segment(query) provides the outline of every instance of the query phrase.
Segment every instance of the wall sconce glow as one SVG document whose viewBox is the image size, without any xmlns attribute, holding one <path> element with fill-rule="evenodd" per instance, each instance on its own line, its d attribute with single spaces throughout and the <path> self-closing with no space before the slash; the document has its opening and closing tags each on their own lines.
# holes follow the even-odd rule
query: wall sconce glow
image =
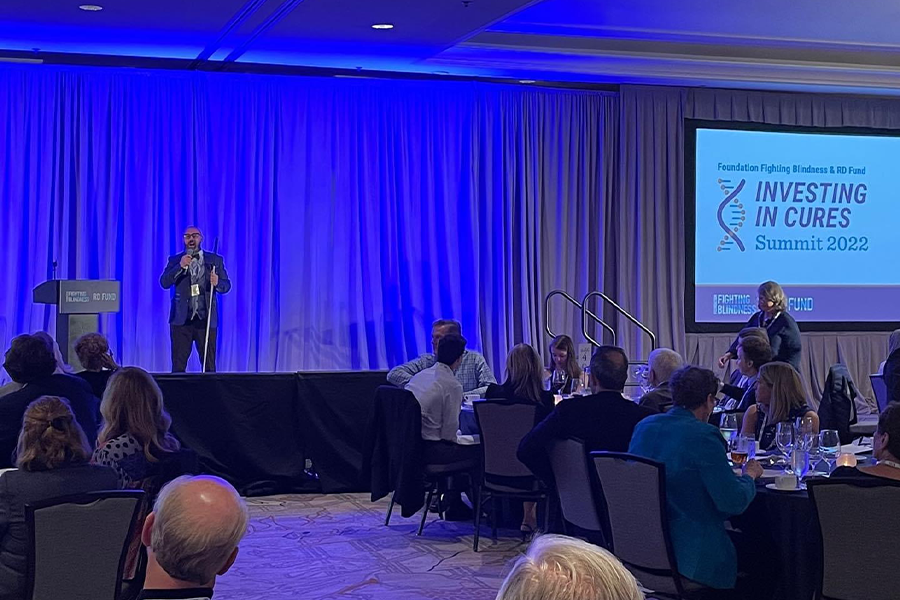
<svg viewBox="0 0 900 600">
<path fill-rule="evenodd" d="M 394 25 L 390 23 L 377 23 L 370 26 L 374 29 L 379 30 L 389 30 L 394 28 Z"/>
<path fill-rule="evenodd" d="M 89 12 L 97 12 L 103 10 L 103 7 L 99 5 L 87 4 L 79 5 L 79 9 Z"/>
</svg>

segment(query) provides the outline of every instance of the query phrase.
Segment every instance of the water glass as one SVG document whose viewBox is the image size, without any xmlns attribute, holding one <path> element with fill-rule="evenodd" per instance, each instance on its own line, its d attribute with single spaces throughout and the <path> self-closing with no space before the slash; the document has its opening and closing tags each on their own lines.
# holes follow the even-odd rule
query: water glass
<svg viewBox="0 0 900 600">
<path fill-rule="evenodd" d="M 819 448 L 825 461 L 828 466 L 828 473 L 830 474 L 837 460 L 841 453 L 841 445 L 839 435 L 836 430 L 827 429 L 820 432 L 819 437 Z"/>
<path fill-rule="evenodd" d="M 737 436 L 738 432 L 739 414 L 735 413 L 725 413 L 721 415 L 720 424 L 720 431 L 723 437 L 730 448 L 733 439 Z"/>
<path fill-rule="evenodd" d="M 785 470 L 787 470 L 789 466 L 791 453 L 793 446 L 793 433 L 792 424 L 785 422 L 781 422 L 776 425 L 776 429 L 775 442 L 778 449 L 784 457 L 785 461 Z"/>
<path fill-rule="evenodd" d="M 797 476 L 798 481 L 802 481 L 803 477 L 809 472 L 809 453 L 800 449 L 795 448 L 792 453 L 791 460 L 791 466 L 793 473 Z"/>
</svg>

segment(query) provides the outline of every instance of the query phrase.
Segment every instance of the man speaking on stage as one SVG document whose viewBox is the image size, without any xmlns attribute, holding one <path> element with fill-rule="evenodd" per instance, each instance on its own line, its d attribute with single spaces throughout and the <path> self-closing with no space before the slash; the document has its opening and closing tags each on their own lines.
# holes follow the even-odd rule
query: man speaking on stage
<svg viewBox="0 0 900 600">
<path fill-rule="evenodd" d="M 160 285 L 165 289 L 174 287 L 169 318 L 171 342 L 172 372 L 184 372 L 194 343 L 203 366 L 204 362 L 204 347 L 208 346 L 204 372 L 215 372 L 217 329 L 217 303 L 214 296 L 210 297 L 211 288 L 222 295 L 232 288 L 221 256 L 201 249 L 203 237 L 198 227 L 188 227 L 183 234 L 185 253 L 169 257 L 168 262 L 160 278 Z"/>
</svg>

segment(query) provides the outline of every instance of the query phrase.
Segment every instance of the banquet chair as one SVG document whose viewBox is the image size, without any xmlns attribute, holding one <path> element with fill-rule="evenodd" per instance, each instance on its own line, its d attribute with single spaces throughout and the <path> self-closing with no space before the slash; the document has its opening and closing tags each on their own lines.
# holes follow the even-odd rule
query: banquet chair
<svg viewBox="0 0 900 600">
<path fill-rule="evenodd" d="M 594 473 L 583 440 L 573 439 L 555 441 L 549 448 L 549 457 L 563 519 L 564 534 L 571 535 L 568 525 L 573 525 L 584 533 L 588 540 L 603 547 L 608 547 L 608 526 L 605 522 L 606 516 L 599 508 L 602 504 L 598 497 L 596 477 Z"/>
<path fill-rule="evenodd" d="M 879 413 L 885 410 L 889 401 L 887 388 L 883 374 L 878 373 L 869 375 L 871 384 L 877 405 Z"/>
<path fill-rule="evenodd" d="M 676 561 L 670 536 L 666 502 L 665 469 L 663 464 L 645 458 L 625 453 L 607 452 L 592 452 L 590 456 L 598 477 L 609 521 L 610 538 L 609 542 L 613 553 L 632 573 L 642 586 L 654 592 L 647 596 L 691 600 L 709 589 L 680 576 L 676 567 Z"/>
<path fill-rule="evenodd" d="M 480 535 L 481 510 L 485 500 L 491 499 L 491 513 L 492 537 L 496 540 L 497 528 L 497 500 L 504 498 L 544 502 L 544 523 L 549 521 L 548 491 L 527 466 L 520 462 L 516 455 L 520 441 L 533 429 L 537 405 L 518 401 L 493 399 L 474 401 L 473 406 L 480 433 L 482 456 L 482 477 L 475 490 L 475 534 L 473 549 L 477 553 Z"/>
<path fill-rule="evenodd" d="M 135 525 L 143 491 L 116 491 L 96 492 L 55 498 L 25 505 L 25 517 L 28 532 L 26 594 L 27 600 L 115 600 L 119 592 L 126 555 L 129 533 Z"/>
<path fill-rule="evenodd" d="M 439 497 L 447 488 L 449 477 L 464 475 L 475 478 L 473 472 L 477 470 L 477 461 L 468 460 L 445 464 L 427 464 L 422 460 L 423 446 L 421 435 L 421 408 L 415 397 L 410 391 L 391 386 L 380 386 L 376 391 L 373 421 L 366 445 L 366 474 L 372 491 L 371 498 L 373 502 L 390 493 L 391 497 L 385 520 L 385 526 L 389 525 L 394 505 L 400 504 L 402 517 L 410 517 L 421 509 L 423 513 L 416 535 L 422 535 L 430 506 L 435 495 Z M 443 518 L 443 510 L 439 505 L 439 511 Z"/>
<path fill-rule="evenodd" d="M 900 503 L 900 482 L 884 479 L 833 479 L 810 479 L 808 486 L 821 536 L 823 547 L 818 596 L 821 600 L 892 600 L 900 597 L 900 571 L 896 568 L 900 561 L 900 513 L 896 510 Z"/>
</svg>

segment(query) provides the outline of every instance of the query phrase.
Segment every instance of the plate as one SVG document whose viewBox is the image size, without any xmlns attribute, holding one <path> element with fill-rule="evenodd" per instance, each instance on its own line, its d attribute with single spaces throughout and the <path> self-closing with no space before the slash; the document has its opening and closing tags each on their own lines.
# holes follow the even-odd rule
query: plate
<svg viewBox="0 0 900 600">
<path fill-rule="evenodd" d="M 770 483 L 765 485 L 766 489 L 782 492 L 789 493 L 801 491 L 805 491 L 807 488 L 806 484 L 800 483 L 799 487 L 794 489 L 783 489 L 777 488 L 774 483 Z"/>
</svg>

